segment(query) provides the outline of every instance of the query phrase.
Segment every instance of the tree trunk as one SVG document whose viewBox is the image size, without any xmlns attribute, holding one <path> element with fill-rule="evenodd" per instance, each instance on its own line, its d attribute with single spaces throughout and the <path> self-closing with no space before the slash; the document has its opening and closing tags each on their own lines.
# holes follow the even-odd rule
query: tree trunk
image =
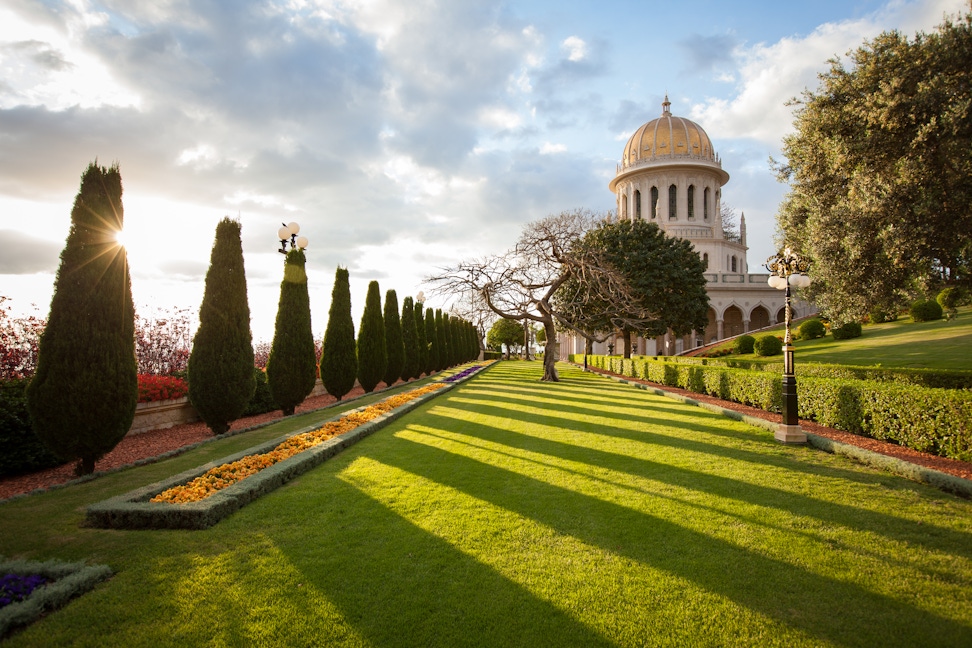
<svg viewBox="0 0 972 648">
<path fill-rule="evenodd" d="M 623 342 L 623 357 L 630 360 L 632 347 L 631 338 L 631 331 L 627 330 L 622 330 Z"/>
<path fill-rule="evenodd" d="M 544 371 L 542 381 L 553 382 L 559 382 L 559 377 L 555 365 L 556 361 L 557 345 L 557 334 L 552 317 L 543 323 L 546 337 L 544 356 Z"/>
</svg>

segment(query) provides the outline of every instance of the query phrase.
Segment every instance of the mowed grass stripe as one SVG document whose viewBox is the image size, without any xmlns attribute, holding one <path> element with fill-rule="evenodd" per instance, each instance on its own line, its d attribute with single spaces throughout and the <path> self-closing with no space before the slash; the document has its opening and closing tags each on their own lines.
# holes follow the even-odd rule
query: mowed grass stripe
<svg viewBox="0 0 972 648">
<path fill-rule="evenodd" d="M 97 487 L 99 480 L 43 495 L 32 510 L 28 499 L 0 506 L 0 553 L 15 554 L 32 545 L 43 549 L 30 557 L 86 557 L 110 564 L 118 573 L 111 581 L 9 640 L 10 645 L 71 645 L 588 646 L 699 645 L 768 646 L 972 645 L 972 505 L 964 500 L 809 448 L 781 446 L 767 432 L 566 366 L 561 384 L 540 384 L 540 363 L 505 362 L 393 423 L 373 436 L 205 531 L 125 532 L 77 528 L 79 507 L 112 491 L 129 491 L 142 470 L 159 471 L 164 463 L 128 471 Z M 47 526 L 30 517 L 40 508 Z"/>
</svg>

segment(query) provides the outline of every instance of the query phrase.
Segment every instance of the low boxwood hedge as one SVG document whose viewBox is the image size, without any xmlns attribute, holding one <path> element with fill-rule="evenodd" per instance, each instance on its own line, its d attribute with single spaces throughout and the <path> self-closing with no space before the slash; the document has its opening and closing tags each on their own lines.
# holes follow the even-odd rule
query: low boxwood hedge
<svg viewBox="0 0 972 648">
<path fill-rule="evenodd" d="M 929 387 L 894 380 L 863 380 L 856 377 L 856 370 L 865 369 L 831 366 L 797 365 L 799 417 L 857 434 L 892 441 L 919 450 L 966 461 L 972 460 L 972 391 Z M 708 364 L 686 362 L 684 358 L 676 362 L 643 357 L 626 360 L 614 357 L 588 356 L 589 366 L 669 386 L 709 395 L 775 412 L 781 409 L 781 372 L 723 366 L 711 359 Z M 570 356 L 571 361 L 583 360 L 583 356 Z"/>
<path fill-rule="evenodd" d="M 247 504 L 317 466 L 346 448 L 375 432 L 407 412 L 434 397 L 451 389 L 455 385 L 449 384 L 442 388 L 421 396 L 354 429 L 270 466 L 251 476 L 196 502 L 181 504 L 155 503 L 149 501 L 154 496 L 177 485 L 184 484 L 214 468 L 250 455 L 268 452 L 291 436 L 319 429 L 324 423 L 338 419 L 368 407 L 364 406 L 343 413 L 328 420 L 183 472 L 169 478 L 89 506 L 86 512 L 85 525 L 102 528 L 139 529 L 206 529 Z"/>
<path fill-rule="evenodd" d="M 104 565 L 87 565 L 83 563 L 70 563 L 54 560 L 41 562 L 18 560 L 4 561 L 0 559 L 0 575 L 13 574 L 24 576 L 38 575 L 54 581 L 36 589 L 24 600 L 11 603 L 0 608 L 0 639 L 4 638 L 12 629 L 31 623 L 44 614 L 61 607 L 73 598 L 94 588 L 98 583 L 107 579 L 112 575 L 111 569 Z"/>
</svg>

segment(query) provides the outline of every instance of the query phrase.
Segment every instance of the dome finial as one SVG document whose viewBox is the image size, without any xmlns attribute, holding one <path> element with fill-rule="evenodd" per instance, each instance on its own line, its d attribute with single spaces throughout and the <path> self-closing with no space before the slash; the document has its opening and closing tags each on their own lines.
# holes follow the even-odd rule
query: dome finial
<svg viewBox="0 0 972 648">
<path fill-rule="evenodd" d="M 668 97 L 667 92 L 666 93 L 662 104 L 663 110 L 662 116 L 671 116 L 670 106 L 671 104 Z"/>
</svg>

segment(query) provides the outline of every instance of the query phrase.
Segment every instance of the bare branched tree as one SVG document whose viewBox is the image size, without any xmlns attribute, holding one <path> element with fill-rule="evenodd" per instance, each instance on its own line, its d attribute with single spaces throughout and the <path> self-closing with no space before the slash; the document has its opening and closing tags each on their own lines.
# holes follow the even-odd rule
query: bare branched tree
<svg viewBox="0 0 972 648">
<path fill-rule="evenodd" d="M 589 317 L 604 317 L 607 311 L 619 327 L 632 320 L 650 320 L 651 313 L 631 312 L 630 304 L 637 301 L 624 277 L 607 262 L 600 251 L 583 246 L 580 242 L 585 232 L 604 218 L 588 210 L 575 210 L 551 216 L 527 225 L 513 249 L 503 254 L 462 262 L 427 279 L 439 294 L 458 296 L 472 293 L 497 315 L 508 319 L 535 322 L 543 326 L 546 336 L 543 381 L 557 381 L 556 361 L 557 325 L 580 332 Z M 579 279 L 573 299 L 554 302 L 553 297 L 560 287 L 572 277 Z M 586 301 L 602 304 L 606 312 L 592 313 L 575 307 Z"/>
</svg>

